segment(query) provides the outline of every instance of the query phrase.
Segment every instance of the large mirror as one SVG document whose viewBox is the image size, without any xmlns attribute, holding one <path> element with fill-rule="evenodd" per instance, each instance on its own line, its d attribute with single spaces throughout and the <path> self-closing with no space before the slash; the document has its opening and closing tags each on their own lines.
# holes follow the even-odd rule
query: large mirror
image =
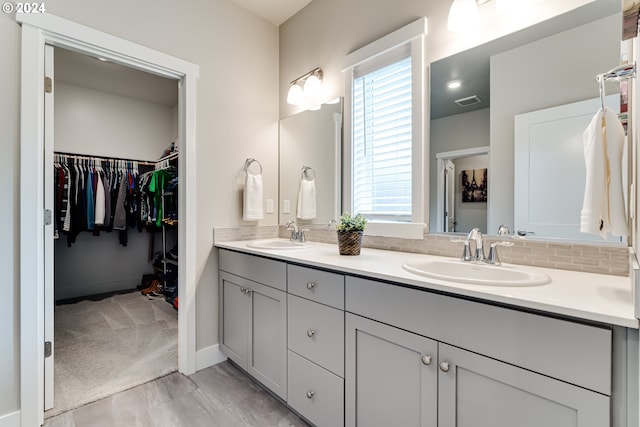
<svg viewBox="0 0 640 427">
<path fill-rule="evenodd" d="M 599 91 L 595 76 L 619 64 L 622 19 L 619 0 L 597 0 L 571 12 L 478 47 L 432 63 L 430 69 L 431 124 L 430 129 L 430 232 L 465 232 L 476 226 L 486 233 L 495 234 L 500 224 L 545 238 L 604 241 L 599 236 L 579 234 L 578 228 L 583 195 L 585 170 L 582 149 L 582 133 L 600 105 Z M 606 94 L 619 93 L 620 84 L 606 84 Z M 619 95 L 606 98 L 612 108 L 619 109 Z M 447 88 L 451 82 L 459 82 L 459 87 Z"/>
<path fill-rule="evenodd" d="M 326 226 L 332 219 L 337 219 L 340 213 L 341 176 L 342 104 L 341 99 L 338 103 L 323 104 L 321 110 L 307 110 L 280 120 L 280 175 L 279 180 L 280 222 L 282 226 L 291 219 L 301 226 L 318 225 Z"/>
</svg>

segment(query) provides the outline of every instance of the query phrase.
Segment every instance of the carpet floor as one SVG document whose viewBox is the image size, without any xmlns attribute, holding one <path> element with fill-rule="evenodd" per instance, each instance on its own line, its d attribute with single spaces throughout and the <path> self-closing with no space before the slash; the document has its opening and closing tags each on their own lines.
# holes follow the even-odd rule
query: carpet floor
<svg viewBox="0 0 640 427">
<path fill-rule="evenodd" d="M 59 414 L 156 379 L 177 370 L 177 312 L 163 299 L 150 300 L 136 291 L 111 296 L 98 301 L 85 300 L 71 304 L 55 306 L 54 383 L 54 408 L 44 413 L 46 418 Z"/>
</svg>

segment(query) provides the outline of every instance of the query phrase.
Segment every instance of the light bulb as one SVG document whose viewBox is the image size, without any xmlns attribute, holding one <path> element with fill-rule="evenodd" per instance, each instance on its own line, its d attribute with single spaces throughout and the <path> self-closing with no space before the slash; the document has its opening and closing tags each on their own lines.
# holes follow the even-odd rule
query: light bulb
<svg viewBox="0 0 640 427">
<path fill-rule="evenodd" d="M 304 96 L 302 87 L 296 83 L 291 85 L 287 97 L 287 103 L 291 105 L 300 105 L 304 104 Z"/>
<path fill-rule="evenodd" d="M 304 86 L 304 96 L 305 104 L 309 106 L 319 106 L 322 102 L 322 83 L 320 79 L 314 75 L 310 75 L 306 80 Z"/>
<path fill-rule="evenodd" d="M 477 27 L 479 18 L 478 6 L 475 0 L 454 0 L 449 12 L 448 19 L 448 30 L 452 32 L 462 32 L 471 30 Z"/>
</svg>

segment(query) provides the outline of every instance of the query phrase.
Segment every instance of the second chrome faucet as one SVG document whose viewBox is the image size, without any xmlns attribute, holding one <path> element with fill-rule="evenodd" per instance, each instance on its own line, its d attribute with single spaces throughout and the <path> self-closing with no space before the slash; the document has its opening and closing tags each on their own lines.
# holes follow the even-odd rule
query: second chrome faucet
<svg viewBox="0 0 640 427">
<path fill-rule="evenodd" d="M 491 243 L 488 257 L 485 256 L 483 244 L 483 236 L 481 232 L 478 228 L 472 228 L 465 239 L 452 239 L 453 242 L 460 242 L 464 243 L 464 247 L 463 254 L 461 258 L 462 261 L 476 261 L 494 265 L 500 265 L 501 263 L 498 255 L 497 246 L 512 246 L 513 243 L 504 241 Z M 475 242 L 475 250 L 473 256 L 472 254 L 470 244 L 471 242 Z M 501 226 L 498 235 L 505 235 L 504 230 L 505 226 Z"/>
</svg>

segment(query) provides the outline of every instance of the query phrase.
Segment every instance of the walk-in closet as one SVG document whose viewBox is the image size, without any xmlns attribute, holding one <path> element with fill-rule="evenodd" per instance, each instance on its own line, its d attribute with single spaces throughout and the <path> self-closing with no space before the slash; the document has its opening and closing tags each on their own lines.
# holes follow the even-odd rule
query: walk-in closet
<svg viewBox="0 0 640 427">
<path fill-rule="evenodd" d="M 55 209 L 51 216 L 55 229 L 53 246 L 54 260 L 54 358 L 53 405 L 44 415 L 49 417 L 144 383 L 176 371 L 178 366 L 178 322 L 179 296 L 177 292 L 179 260 L 178 235 L 178 193 L 180 142 L 178 138 L 178 85 L 176 81 L 129 68 L 94 57 L 56 48 L 52 89 L 54 97 L 53 192 Z"/>
</svg>

